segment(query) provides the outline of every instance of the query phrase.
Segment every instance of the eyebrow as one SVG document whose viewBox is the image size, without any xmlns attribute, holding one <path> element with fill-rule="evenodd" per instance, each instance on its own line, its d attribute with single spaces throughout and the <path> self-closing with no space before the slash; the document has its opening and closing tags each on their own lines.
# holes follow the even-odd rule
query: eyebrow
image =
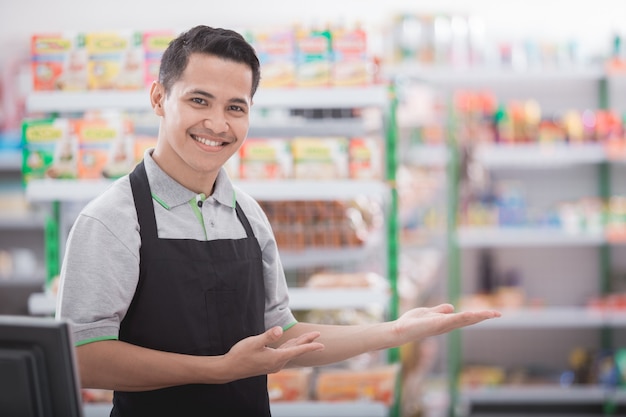
<svg viewBox="0 0 626 417">
<path fill-rule="evenodd" d="M 208 99 L 216 99 L 216 97 L 212 94 L 206 91 L 198 89 L 195 89 L 190 91 L 186 94 L 195 95 L 200 95 L 205 97 Z M 247 106 L 249 106 L 249 103 L 244 98 L 234 97 L 228 100 L 229 103 L 240 104 Z"/>
</svg>

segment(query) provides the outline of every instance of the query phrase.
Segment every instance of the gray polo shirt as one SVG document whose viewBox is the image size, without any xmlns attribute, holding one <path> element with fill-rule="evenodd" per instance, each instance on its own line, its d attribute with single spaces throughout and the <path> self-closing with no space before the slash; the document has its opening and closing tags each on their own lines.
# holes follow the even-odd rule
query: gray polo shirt
<svg viewBox="0 0 626 417">
<path fill-rule="evenodd" d="M 104 339 L 117 339 L 120 325 L 132 300 L 139 276 L 139 256 L 140 240 L 138 220 L 128 175 L 115 182 L 102 194 L 88 204 L 78 216 L 69 234 L 61 272 L 57 317 L 71 320 L 76 345 Z M 234 202 L 238 201 L 249 221 L 263 253 L 263 271 L 265 279 L 265 328 L 276 326 L 287 328 L 296 322 L 288 306 L 288 295 L 286 282 L 276 243 L 268 219 L 254 199 L 233 185 L 223 168 L 218 175 L 213 195 L 207 197 L 188 190 L 162 171 L 151 157 L 151 151 L 147 151 L 143 158 L 152 194 L 159 238 L 207 240 L 244 238 L 246 233 L 236 214 Z M 200 209 L 197 200 L 204 200 Z"/>
</svg>

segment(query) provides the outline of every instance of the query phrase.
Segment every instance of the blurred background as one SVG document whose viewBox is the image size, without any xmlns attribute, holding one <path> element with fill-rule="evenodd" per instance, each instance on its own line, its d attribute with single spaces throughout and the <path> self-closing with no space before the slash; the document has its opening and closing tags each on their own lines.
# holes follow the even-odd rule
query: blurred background
<svg viewBox="0 0 626 417">
<path fill-rule="evenodd" d="M 157 120 L 148 107 L 147 89 L 156 76 L 161 52 L 174 35 L 197 24 L 231 28 L 243 34 L 257 50 L 262 64 L 262 83 L 255 99 L 248 140 L 226 167 L 232 179 L 261 202 L 276 233 L 296 315 L 303 320 L 350 324 L 392 319 L 410 308 L 451 301 L 459 309 L 498 308 L 504 313 L 501 319 L 390 351 L 366 355 L 332 367 L 284 371 L 269 378 L 274 415 L 409 416 L 626 416 L 626 44 L 626 3 L 618 0 L 576 1 L 441 0 L 437 2 L 320 0 L 310 5 L 278 0 L 229 4 L 180 0 L 174 3 L 112 1 L 95 4 L 71 0 L 0 3 L 0 314 L 53 316 L 65 240 L 78 211 L 112 181 L 128 172 L 155 141 Z M 109 415 L 110 392 L 83 390 L 87 415 Z"/>
</svg>

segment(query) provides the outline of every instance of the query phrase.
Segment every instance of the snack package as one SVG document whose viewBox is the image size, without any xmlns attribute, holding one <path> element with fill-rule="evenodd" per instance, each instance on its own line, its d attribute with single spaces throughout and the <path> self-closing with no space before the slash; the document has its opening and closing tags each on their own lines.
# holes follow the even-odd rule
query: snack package
<svg viewBox="0 0 626 417">
<path fill-rule="evenodd" d="M 157 138 L 153 136 L 134 135 L 133 146 L 134 150 L 133 154 L 135 159 L 134 162 L 135 164 L 139 163 L 144 157 L 145 152 L 149 149 L 155 148 L 157 143 Z"/>
<path fill-rule="evenodd" d="M 254 139 L 250 138 L 240 147 L 239 158 L 240 178 L 253 180 L 272 179 L 285 179 L 292 177 L 292 157 L 288 141 L 281 139 Z"/>
<path fill-rule="evenodd" d="M 103 118 L 83 119 L 75 121 L 75 128 L 78 139 L 79 146 L 78 175 L 80 179 L 98 179 L 103 177 L 106 168 L 113 152 L 113 160 L 117 163 L 127 161 L 132 154 L 124 142 L 124 133 L 121 117 L 101 117 Z"/>
<path fill-rule="evenodd" d="M 174 39 L 176 35 L 174 31 L 154 31 L 152 32 L 143 32 L 143 38 L 144 60 L 145 62 L 144 66 L 145 70 L 144 81 L 145 86 L 148 88 L 152 85 L 152 82 L 158 80 L 159 70 L 162 56 L 169 43 Z"/>
<path fill-rule="evenodd" d="M 88 53 L 88 83 L 90 89 L 99 90 L 115 89 L 120 90 L 135 90 L 144 88 L 145 83 L 144 64 L 144 52 L 142 42 L 142 33 L 133 31 L 114 31 L 110 32 L 91 32 L 86 34 L 86 45 Z"/>
<path fill-rule="evenodd" d="M 398 364 L 391 364 L 368 370 L 359 371 L 353 370 L 327 370 L 320 372 L 317 378 L 316 391 L 316 399 L 322 401 L 351 401 L 364 400 L 381 402 L 390 406 L 393 402 L 397 376 L 399 369 Z"/>
<path fill-rule="evenodd" d="M 302 87 L 314 87 L 329 86 L 331 82 L 332 50 L 331 47 L 331 32 L 328 30 L 310 30 L 298 29 L 296 32 L 296 85 Z"/>
<path fill-rule="evenodd" d="M 349 175 L 351 179 L 363 179 L 370 180 L 382 178 L 382 153 L 380 141 L 375 139 L 367 138 L 351 138 L 349 145 Z"/>
<path fill-rule="evenodd" d="M 332 36 L 333 64 L 332 62 L 332 84 L 336 86 L 361 86 L 371 84 L 373 80 L 373 73 L 370 69 L 370 64 L 367 51 L 367 36 L 365 31 L 358 27 L 351 30 L 341 28 L 333 31 Z"/>
<path fill-rule="evenodd" d="M 293 165 L 294 178 L 299 179 L 312 179 L 321 180 L 344 179 L 348 178 L 348 139 L 343 137 L 314 138 L 302 137 L 297 137 L 292 140 Z"/>
<path fill-rule="evenodd" d="M 76 178 L 77 172 L 77 159 L 78 149 L 76 137 L 73 133 L 71 121 L 64 118 L 51 118 L 38 120 L 24 120 L 22 137 L 23 143 L 23 162 L 22 171 L 25 184 L 33 179 L 52 178 Z"/>
<path fill-rule="evenodd" d="M 250 36 L 250 40 L 256 50 L 261 66 L 262 75 L 260 83 L 261 87 L 290 87 L 294 85 L 295 81 L 295 43 L 294 34 L 291 29 L 279 29 L 275 30 L 259 31 L 254 33 Z"/>
<path fill-rule="evenodd" d="M 268 374 L 268 392 L 270 401 L 274 402 L 295 401 L 304 401 L 309 399 L 309 391 L 311 387 L 311 380 L 312 372 L 311 368 L 301 368 L 297 369 L 283 369 L 276 373 Z"/>
<path fill-rule="evenodd" d="M 87 65 L 88 59 L 84 34 L 77 32 L 62 32 L 47 34 L 34 34 L 31 38 L 31 62 L 33 82 L 33 90 L 40 91 L 68 90 L 75 91 L 86 90 L 88 86 L 87 77 Z"/>
</svg>

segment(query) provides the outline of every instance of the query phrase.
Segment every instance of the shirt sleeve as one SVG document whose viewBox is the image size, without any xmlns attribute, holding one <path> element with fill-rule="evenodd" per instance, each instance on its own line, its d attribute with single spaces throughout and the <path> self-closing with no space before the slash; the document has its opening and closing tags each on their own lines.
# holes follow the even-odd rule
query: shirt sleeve
<svg viewBox="0 0 626 417">
<path fill-rule="evenodd" d="M 128 227 L 132 217 L 127 222 L 122 218 L 129 215 L 110 210 L 108 214 L 98 218 L 93 211 L 85 210 L 76 220 L 68 237 L 60 278 L 60 285 L 56 315 L 60 318 L 68 320 L 71 324 L 75 343 L 79 345 L 98 340 L 118 338 L 120 324 L 125 315 L 132 300 L 139 277 L 139 251 L 140 239 L 137 227 Z"/>
</svg>

